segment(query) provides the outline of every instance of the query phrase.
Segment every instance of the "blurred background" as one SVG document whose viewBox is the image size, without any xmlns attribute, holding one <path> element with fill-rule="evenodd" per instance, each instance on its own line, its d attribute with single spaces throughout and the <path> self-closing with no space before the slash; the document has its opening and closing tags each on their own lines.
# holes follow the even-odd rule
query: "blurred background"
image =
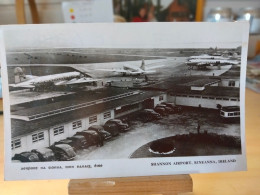
<svg viewBox="0 0 260 195">
<path fill-rule="evenodd" d="M 194 21 L 197 14 L 203 16 L 195 21 L 207 21 L 207 18 L 212 10 L 218 8 L 230 8 L 231 15 L 231 19 L 237 19 L 241 13 L 241 9 L 248 8 L 255 8 L 260 7 L 260 3 L 259 0 L 104 0 L 96 0 L 102 2 L 99 8 L 95 7 L 96 8 L 95 12 L 101 15 L 103 14 L 102 3 L 105 4 L 105 9 L 111 2 L 114 15 L 120 16 L 130 23 L 135 17 L 139 16 L 139 12 L 141 8 L 145 8 L 146 21 L 150 21 L 152 15 L 154 15 L 156 21 Z M 79 2 L 85 2 L 85 6 L 90 4 L 96 1 L 90 0 L 80 0 L 82 1 L 74 0 L 0 0 L 0 24 L 17 24 L 17 5 L 24 1 L 24 7 L 26 15 L 26 19 L 27 23 L 33 23 L 30 9 L 29 2 L 35 2 L 39 17 L 38 23 L 65 23 L 64 16 L 63 3 L 70 3 L 71 7 Z M 196 9 L 201 13 L 196 13 Z M 104 22 L 107 18 L 103 18 Z M 227 14 L 222 11 L 222 13 Z"/>
<path fill-rule="evenodd" d="M 0 25 L 21 24 L 63 23 L 77 23 L 100 22 L 184 22 L 188 21 L 201 22 L 219 22 L 248 21 L 250 24 L 250 35 L 248 51 L 247 82 L 247 87 L 259 93 L 260 91 L 260 0 L 85 0 L 81 1 L 73 0 L 0 0 Z M 3 133 L 0 137 L 1 146 L 0 165 L 0 189 L 4 190 L 10 194 L 67 194 L 67 190 L 68 180 L 59 180 L 31 181 L 3 182 Z M 2 93 L 1 76 L 0 79 L 0 111 L 2 111 Z M 248 101 L 259 99 L 259 95 L 252 98 L 250 97 L 256 94 L 251 94 L 251 96 L 247 96 Z M 250 108 L 259 109 L 255 104 Z M 1 115 L 0 123 L 4 123 Z M 257 119 L 253 118 L 251 121 L 259 119 L 259 114 Z M 203 187 L 208 186 L 203 183 Z"/>
<path fill-rule="evenodd" d="M 260 0 L 0 0 L 0 25 L 19 24 L 57 23 L 77 23 L 100 22 L 179 22 L 192 21 L 201 22 L 205 21 L 210 22 L 219 22 L 248 21 L 250 24 L 250 35 L 248 53 L 249 60 L 248 63 L 248 71 L 247 86 L 260 93 L 260 67 L 259 63 L 260 43 Z M 1 92 L 0 97 L 2 97 Z"/>
</svg>

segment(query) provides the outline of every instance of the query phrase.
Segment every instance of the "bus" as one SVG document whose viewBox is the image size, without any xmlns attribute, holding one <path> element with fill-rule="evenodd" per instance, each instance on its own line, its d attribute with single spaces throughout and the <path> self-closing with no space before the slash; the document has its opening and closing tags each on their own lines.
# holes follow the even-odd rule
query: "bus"
<svg viewBox="0 0 260 195">
<path fill-rule="evenodd" d="M 226 120 L 239 120 L 240 118 L 240 107 L 238 106 L 224 106 L 226 107 L 222 107 L 220 111 L 220 114 L 221 118 L 225 119 Z"/>
</svg>

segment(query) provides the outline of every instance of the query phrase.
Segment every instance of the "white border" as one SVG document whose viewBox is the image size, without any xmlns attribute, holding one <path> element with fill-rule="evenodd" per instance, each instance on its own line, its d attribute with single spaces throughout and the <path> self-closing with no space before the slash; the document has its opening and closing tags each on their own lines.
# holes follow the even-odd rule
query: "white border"
<svg viewBox="0 0 260 195">
<path fill-rule="evenodd" d="M 59 24 L 51 25 L 1 26 L 4 32 L 6 47 L 9 50 L 16 48 L 92 48 L 96 47 L 107 48 L 194 48 L 212 47 L 227 48 L 240 46 L 242 43 L 242 62 L 241 67 L 240 90 L 241 126 L 242 155 L 207 156 L 191 157 L 155 158 L 132 159 L 79 161 L 65 162 L 23 163 L 11 163 L 11 147 L 10 114 L 9 99 L 9 93 L 4 41 L 0 33 L 0 50 L 2 69 L 4 105 L 5 149 L 5 180 L 38 179 L 90 178 L 107 177 L 118 177 L 135 176 L 158 175 L 180 174 L 231 171 L 246 170 L 245 128 L 245 81 L 247 50 L 249 26 L 248 23 L 153 23 L 134 24 L 130 24 Z M 198 160 L 218 160 L 221 159 L 235 159 L 237 163 L 215 164 L 184 165 L 180 166 L 156 166 L 152 167 L 150 163 L 163 162 L 172 162 L 189 160 L 193 161 Z M 101 163 L 105 166 L 99 169 L 73 169 L 51 170 L 53 169 L 41 170 L 20 171 L 21 167 L 35 166 L 39 167 L 43 165 L 48 168 L 49 166 L 82 165 L 94 164 Z"/>
</svg>

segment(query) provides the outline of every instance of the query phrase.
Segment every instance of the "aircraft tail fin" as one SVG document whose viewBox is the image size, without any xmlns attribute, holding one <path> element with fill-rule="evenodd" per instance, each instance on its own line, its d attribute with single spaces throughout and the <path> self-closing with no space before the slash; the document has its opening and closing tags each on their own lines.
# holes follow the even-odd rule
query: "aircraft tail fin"
<svg viewBox="0 0 260 195">
<path fill-rule="evenodd" d="M 26 75 L 25 77 L 24 70 L 20 67 L 16 67 L 14 70 L 15 79 L 15 83 L 19 83 L 25 80 L 26 80 Z"/>
<path fill-rule="evenodd" d="M 25 70 L 24 69 L 20 67 L 16 67 L 14 70 L 15 84 L 16 84 L 32 79 L 37 77 L 38 76 L 29 75 L 25 75 L 24 71 L 25 73 Z"/>
</svg>

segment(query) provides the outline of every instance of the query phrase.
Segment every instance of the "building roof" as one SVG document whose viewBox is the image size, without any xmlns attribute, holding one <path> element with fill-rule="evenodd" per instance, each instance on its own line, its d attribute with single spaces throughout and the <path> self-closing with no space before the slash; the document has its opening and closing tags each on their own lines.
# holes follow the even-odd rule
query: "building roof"
<svg viewBox="0 0 260 195">
<path fill-rule="evenodd" d="M 154 84 L 148 86 L 143 88 L 144 89 L 157 90 L 166 91 L 172 89 L 174 86 L 187 83 L 193 82 L 199 79 L 203 78 L 207 79 L 210 77 L 206 76 L 188 76 L 184 77 L 182 76 L 180 77 L 172 77 L 165 80 L 165 81 Z"/>
<path fill-rule="evenodd" d="M 182 84 L 180 85 L 190 86 L 194 86 L 201 87 L 211 85 L 215 83 L 220 82 L 220 79 L 208 78 L 204 78 L 206 79 L 200 79 L 190 82 Z"/>
<path fill-rule="evenodd" d="M 228 112 L 235 111 L 239 111 L 240 109 L 240 107 L 238 106 L 224 106 L 226 107 L 222 107 L 221 110 Z"/>
<path fill-rule="evenodd" d="M 126 97 L 119 99 L 112 100 L 105 103 L 101 103 L 97 104 L 84 108 L 67 112 L 44 118 L 42 118 L 37 120 L 27 121 L 15 119 L 11 119 L 11 127 L 12 137 L 17 137 L 19 136 L 28 134 L 38 130 L 47 129 L 51 127 L 57 126 L 57 125 L 70 122 L 86 117 L 100 113 L 101 113 L 107 110 L 111 110 L 121 106 L 129 105 L 137 103 L 149 98 L 162 94 L 162 92 L 154 91 L 146 91 L 138 94 Z M 36 109 L 41 109 L 42 106 L 40 106 Z"/>
<path fill-rule="evenodd" d="M 93 91 L 86 91 L 82 93 L 69 94 L 66 97 L 60 98 L 53 102 L 46 100 L 47 99 L 33 103 L 26 104 L 20 104 L 19 107 L 14 107 L 17 108 L 19 109 L 18 110 L 11 113 L 11 115 L 25 116 L 29 116 L 48 112 L 68 107 L 71 107 L 94 101 L 99 100 L 110 97 L 121 95 L 128 93 L 134 92 L 134 90 L 132 90 L 121 88 L 104 88 Z"/>
<path fill-rule="evenodd" d="M 204 90 L 203 91 L 199 91 L 191 90 L 189 86 L 183 86 L 180 85 L 173 87 L 169 92 L 174 95 L 182 94 L 189 95 L 202 95 L 216 97 L 240 98 L 240 93 L 239 88 L 231 87 L 212 86 L 206 86 Z"/>
</svg>

